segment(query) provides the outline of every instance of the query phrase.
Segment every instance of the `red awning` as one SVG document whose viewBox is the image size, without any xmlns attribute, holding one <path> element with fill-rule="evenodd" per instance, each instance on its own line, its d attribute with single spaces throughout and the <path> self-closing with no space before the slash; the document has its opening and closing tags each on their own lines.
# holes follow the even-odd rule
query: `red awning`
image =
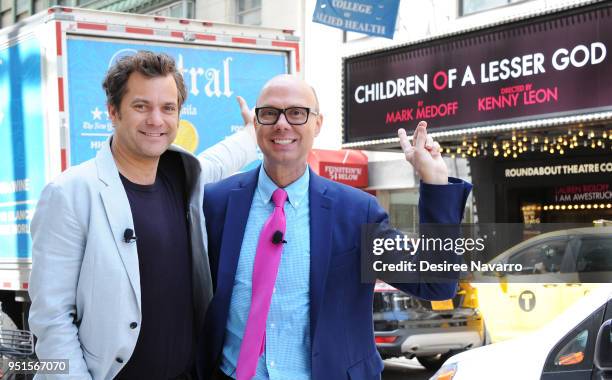
<svg viewBox="0 0 612 380">
<path fill-rule="evenodd" d="M 368 158 L 364 153 L 358 150 L 332 150 L 312 149 L 308 158 L 308 163 L 314 172 L 326 178 L 358 188 L 364 188 L 368 186 Z"/>
</svg>

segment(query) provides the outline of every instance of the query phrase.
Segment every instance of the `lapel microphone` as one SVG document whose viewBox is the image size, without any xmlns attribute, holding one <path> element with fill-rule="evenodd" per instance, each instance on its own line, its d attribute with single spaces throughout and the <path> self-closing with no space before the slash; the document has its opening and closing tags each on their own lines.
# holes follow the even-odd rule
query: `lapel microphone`
<svg viewBox="0 0 612 380">
<path fill-rule="evenodd" d="M 131 243 L 136 241 L 137 239 L 137 238 L 134 234 L 134 233 L 133 229 L 127 228 L 129 229 L 125 229 L 123 236 L 123 241 L 126 243 Z"/>
<path fill-rule="evenodd" d="M 272 239 L 272 243 L 274 244 L 278 244 L 282 243 L 285 244 L 288 242 L 285 240 L 283 240 L 283 233 L 279 230 L 278 230 L 274 232 Z"/>
</svg>

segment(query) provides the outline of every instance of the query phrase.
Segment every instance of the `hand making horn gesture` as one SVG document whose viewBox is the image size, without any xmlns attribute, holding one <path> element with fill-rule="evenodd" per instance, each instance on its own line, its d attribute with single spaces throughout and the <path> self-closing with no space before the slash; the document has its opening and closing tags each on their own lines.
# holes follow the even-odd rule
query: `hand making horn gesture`
<svg viewBox="0 0 612 380">
<path fill-rule="evenodd" d="M 416 128 L 411 142 L 408 137 L 405 130 L 402 128 L 398 130 L 398 134 L 401 146 L 406 158 L 412 165 L 423 182 L 430 184 L 448 184 L 448 169 L 441 155 L 439 143 L 433 141 L 432 137 L 428 135 L 426 130 L 427 124 L 425 121 L 420 121 Z"/>
</svg>

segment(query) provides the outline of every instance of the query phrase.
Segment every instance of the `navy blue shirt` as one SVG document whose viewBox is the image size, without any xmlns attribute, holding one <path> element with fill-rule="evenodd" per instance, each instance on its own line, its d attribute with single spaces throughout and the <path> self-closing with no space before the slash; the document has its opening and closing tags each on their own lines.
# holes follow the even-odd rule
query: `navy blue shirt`
<svg viewBox="0 0 612 380">
<path fill-rule="evenodd" d="M 187 194 L 184 168 L 180 154 L 169 151 L 161 156 L 155 183 L 151 185 L 138 185 L 121 176 L 129 201 L 133 218 L 139 262 L 141 291 L 142 323 L 137 343 L 133 355 L 117 377 L 119 379 L 169 379 L 190 370 L 194 353 L 194 311 L 192 289 L 192 270 L 191 251 L 186 213 Z"/>
</svg>

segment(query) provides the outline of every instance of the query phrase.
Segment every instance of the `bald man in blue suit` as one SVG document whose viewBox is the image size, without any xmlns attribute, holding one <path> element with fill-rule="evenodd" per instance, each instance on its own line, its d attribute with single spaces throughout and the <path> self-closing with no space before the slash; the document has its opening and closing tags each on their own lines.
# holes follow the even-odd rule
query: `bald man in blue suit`
<svg viewBox="0 0 612 380">
<path fill-rule="evenodd" d="M 234 176 L 205 188 L 204 205 L 209 242 L 208 247 L 215 294 L 207 313 L 199 374 L 206 379 L 236 379 L 239 353 L 251 302 L 253 264 L 258 236 L 266 219 L 274 208 L 270 198 L 275 188 L 283 188 L 289 196 L 284 208 L 287 219 L 284 247 L 265 329 L 265 349 L 259 359 L 253 379 L 378 380 L 384 365 L 375 347 L 372 316 L 373 284 L 360 282 L 361 225 L 376 223 L 386 224 L 388 216 L 373 196 L 362 191 L 322 178 L 308 169 L 306 158 L 323 123 L 316 95 L 309 85 L 296 77 L 284 75 L 273 78 L 263 88 L 258 99 L 254 119 L 258 143 L 264 155 L 263 165 L 254 170 Z M 403 129 L 398 132 L 407 159 L 421 177 L 419 210 L 421 223 L 459 224 L 471 184 L 449 177 L 437 143 L 427 136 L 426 123 L 422 122 L 416 128 L 412 146 Z M 403 290 L 423 299 L 440 300 L 452 298 L 456 290 L 456 281 L 443 283 L 414 283 L 397 285 Z"/>
</svg>

